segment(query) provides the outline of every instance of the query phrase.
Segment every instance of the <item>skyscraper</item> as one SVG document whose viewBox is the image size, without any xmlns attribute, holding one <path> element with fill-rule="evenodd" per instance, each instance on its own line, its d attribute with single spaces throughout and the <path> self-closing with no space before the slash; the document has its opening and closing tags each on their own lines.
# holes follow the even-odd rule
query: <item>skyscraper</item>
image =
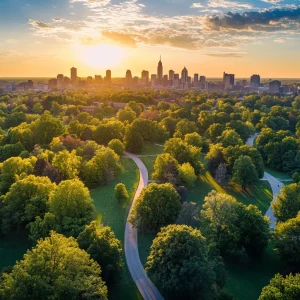
<svg viewBox="0 0 300 300">
<path fill-rule="evenodd" d="M 71 69 L 71 82 L 73 86 L 76 86 L 78 82 L 77 72 L 77 68 L 73 67 Z"/>
<path fill-rule="evenodd" d="M 59 88 L 63 88 L 64 84 L 64 75 L 62 74 L 58 74 L 57 77 L 57 87 Z"/>
<path fill-rule="evenodd" d="M 281 82 L 277 80 L 273 80 L 275 81 L 270 81 L 269 84 L 269 92 L 272 93 L 278 93 L 280 92 Z"/>
<path fill-rule="evenodd" d="M 160 57 L 160 60 L 158 64 L 157 71 L 157 79 L 160 85 L 162 83 L 163 75 L 163 67 L 162 62 Z"/>
<path fill-rule="evenodd" d="M 174 76 L 175 72 L 173 70 L 169 70 L 169 80 L 174 80 Z"/>
<path fill-rule="evenodd" d="M 234 86 L 235 80 L 235 75 L 233 74 L 228 74 L 224 72 L 223 75 L 223 80 L 224 88 L 226 89 L 230 89 Z"/>
<path fill-rule="evenodd" d="M 147 84 L 149 83 L 149 72 L 145 70 L 143 70 L 141 74 L 141 77 L 142 83 Z"/>
<path fill-rule="evenodd" d="M 199 80 L 199 74 L 195 73 L 194 76 L 194 82 L 198 82 Z"/>
<path fill-rule="evenodd" d="M 260 85 L 260 75 L 256 74 L 253 74 L 250 79 L 250 83 L 252 87 L 259 87 Z"/>
<path fill-rule="evenodd" d="M 183 70 L 182 69 L 181 78 L 181 83 L 187 83 L 188 79 L 188 71 L 185 66 Z"/>
<path fill-rule="evenodd" d="M 111 83 L 111 70 L 106 70 L 106 75 L 105 80 L 107 83 Z"/>
<path fill-rule="evenodd" d="M 128 70 L 126 71 L 125 84 L 129 86 L 130 85 L 132 84 L 132 74 L 130 70 Z"/>
</svg>

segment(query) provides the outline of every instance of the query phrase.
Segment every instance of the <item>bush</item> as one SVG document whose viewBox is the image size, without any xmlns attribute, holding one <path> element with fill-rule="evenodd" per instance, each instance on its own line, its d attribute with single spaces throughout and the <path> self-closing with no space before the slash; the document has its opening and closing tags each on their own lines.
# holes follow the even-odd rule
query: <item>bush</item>
<svg viewBox="0 0 300 300">
<path fill-rule="evenodd" d="M 129 195 L 125 185 L 122 183 L 120 183 L 116 185 L 114 189 L 115 197 L 117 199 L 119 203 L 123 203 L 129 200 Z"/>
<path fill-rule="evenodd" d="M 112 140 L 108 143 L 108 147 L 114 151 L 116 151 L 114 152 L 120 156 L 124 154 L 123 153 L 125 149 L 125 147 L 123 143 L 118 139 L 114 139 Z"/>
<path fill-rule="evenodd" d="M 194 169 L 189 163 L 185 163 L 180 166 L 179 167 L 179 173 L 180 179 L 182 184 L 190 188 L 194 186 L 197 179 Z"/>
</svg>

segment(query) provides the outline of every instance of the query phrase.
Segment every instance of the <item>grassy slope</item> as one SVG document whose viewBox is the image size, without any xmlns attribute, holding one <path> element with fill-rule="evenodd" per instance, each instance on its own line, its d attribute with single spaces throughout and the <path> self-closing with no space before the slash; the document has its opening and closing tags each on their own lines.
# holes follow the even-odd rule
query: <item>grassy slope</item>
<svg viewBox="0 0 300 300">
<path fill-rule="evenodd" d="M 268 167 L 265 167 L 265 171 L 267 172 L 276 178 L 280 179 L 278 180 L 283 179 L 289 179 L 291 178 L 291 174 L 290 176 L 289 174 L 277 171 Z"/>
<path fill-rule="evenodd" d="M 138 168 L 131 159 L 123 158 L 121 160 L 124 169 L 123 173 L 108 186 L 97 188 L 91 191 L 91 195 L 94 200 L 95 205 L 99 213 L 98 217 L 104 225 L 110 226 L 115 233 L 117 238 L 121 240 L 124 250 L 124 238 L 125 224 L 130 206 L 130 202 L 129 202 L 122 206 L 118 203 L 114 196 L 114 188 L 117 183 L 124 183 L 126 186 L 132 198 L 137 187 L 139 176 Z M 109 287 L 109 299 L 141 299 L 140 293 L 132 279 L 127 266 L 125 266 L 122 278 L 113 286 Z M 125 264 L 125 255 L 123 258 Z"/>
</svg>

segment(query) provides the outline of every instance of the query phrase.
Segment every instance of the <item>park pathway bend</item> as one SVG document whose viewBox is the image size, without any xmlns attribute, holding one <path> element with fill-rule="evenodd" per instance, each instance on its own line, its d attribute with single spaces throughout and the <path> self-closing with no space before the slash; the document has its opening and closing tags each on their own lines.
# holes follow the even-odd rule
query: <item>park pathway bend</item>
<svg viewBox="0 0 300 300">
<path fill-rule="evenodd" d="M 140 172 L 140 177 L 139 184 L 134 196 L 126 223 L 125 232 L 125 242 L 124 240 L 125 248 L 125 255 L 128 268 L 134 281 L 142 296 L 146 300 L 163 300 L 163 297 L 147 275 L 140 260 L 138 248 L 138 238 L 137 229 L 132 226 L 128 219 L 130 215 L 134 204 L 136 200 L 139 196 L 143 188 L 148 185 L 148 171 L 143 163 L 136 155 L 126 152 L 125 151 L 126 156 L 132 159 L 138 167 Z"/>
<path fill-rule="evenodd" d="M 273 195 L 273 202 L 276 198 L 278 194 L 279 195 L 281 190 L 284 185 L 282 182 L 281 182 L 276 178 L 270 174 L 266 172 L 264 172 L 264 176 L 263 179 L 266 180 L 270 183 Z M 275 216 L 271 206 L 270 206 L 265 215 L 266 216 L 270 218 L 270 228 L 273 229 L 274 229 L 276 225 L 277 219 Z M 260 134 L 256 133 L 247 140 L 247 145 L 252 146 L 254 145 L 254 142 L 255 138 Z"/>
</svg>

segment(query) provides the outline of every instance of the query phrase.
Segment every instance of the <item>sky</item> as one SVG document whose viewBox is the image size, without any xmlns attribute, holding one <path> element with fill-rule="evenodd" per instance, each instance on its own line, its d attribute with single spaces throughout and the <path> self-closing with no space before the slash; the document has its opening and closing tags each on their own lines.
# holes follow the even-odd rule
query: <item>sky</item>
<svg viewBox="0 0 300 300">
<path fill-rule="evenodd" d="M 143 69 L 148 70 L 152 74 L 156 73 L 157 64 L 161 54 L 165 75 L 171 69 L 178 73 L 185 67 L 189 70 L 189 75 L 196 73 L 210 77 L 221 77 L 224 71 L 228 73 L 235 73 L 237 77 L 249 77 L 253 74 L 259 74 L 265 78 L 300 78 L 300 0 L 128 0 L 124 1 L 110 0 L 0 0 L 0 77 L 55 77 L 59 73 L 69 76 L 72 65 L 78 68 L 78 76 L 104 75 L 106 69 L 112 69 L 112 77 L 124 77 L 127 69 L 131 69 L 133 76 L 140 76 Z"/>
</svg>

